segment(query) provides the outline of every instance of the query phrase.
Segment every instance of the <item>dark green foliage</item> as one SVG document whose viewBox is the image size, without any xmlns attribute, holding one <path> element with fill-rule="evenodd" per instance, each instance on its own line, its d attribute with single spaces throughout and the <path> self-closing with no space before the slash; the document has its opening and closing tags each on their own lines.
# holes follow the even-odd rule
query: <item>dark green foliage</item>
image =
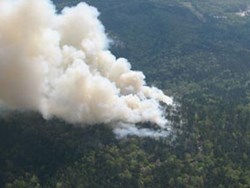
<svg viewBox="0 0 250 188">
<path fill-rule="evenodd" d="M 240 18 L 234 13 L 247 7 L 248 0 L 209 0 L 205 1 L 195 0 L 184 1 L 180 0 L 86 0 L 92 5 L 97 6 L 101 13 L 100 18 L 104 24 L 109 35 L 116 42 L 111 46 L 113 52 L 118 56 L 123 56 L 129 59 L 135 69 L 143 70 L 146 74 L 148 82 L 164 89 L 166 93 L 174 95 L 181 106 L 176 115 L 168 117 L 175 121 L 174 127 L 176 133 L 174 140 L 130 137 L 122 140 L 117 140 L 109 127 L 103 125 L 81 128 L 69 125 L 59 120 L 44 121 L 40 115 L 33 113 L 17 113 L 4 116 L 0 118 L 0 187 L 87 187 L 91 188 L 106 187 L 153 187 L 157 188 L 166 187 L 180 188 L 185 187 L 232 188 L 237 187 L 246 188 L 250 187 L 250 102 L 250 64 L 250 17 Z M 64 6 L 78 4 L 79 0 L 63 1 L 53 0 L 57 5 L 59 12 Z"/>
</svg>

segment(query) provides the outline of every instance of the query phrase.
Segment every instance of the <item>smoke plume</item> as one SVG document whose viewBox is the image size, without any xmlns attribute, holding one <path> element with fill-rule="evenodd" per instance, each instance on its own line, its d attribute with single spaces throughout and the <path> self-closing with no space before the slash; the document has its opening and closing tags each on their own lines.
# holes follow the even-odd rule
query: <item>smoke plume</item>
<svg viewBox="0 0 250 188">
<path fill-rule="evenodd" d="M 164 95 L 162 91 L 154 87 L 150 87 L 146 86 L 144 73 L 137 71 L 133 71 L 129 62 L 123 58 L 116 58 L 108 49 L 110 42 L 105 33 L 104 27 L 98 19 L 99 14 L 96 8 L 90 6 L 85 3 L 81 3 L 74 7 L 68 8 L 64 8 L 60 14 L 57 14 L 54 5 L 48 0 L 0 0 L 0 104 L 14 110 L 26 110 L 37 111 L 41 113 L 45 119 L 56 117 L 60 118 L 70 123 L 85 125 L 89 125 L 99 123 L 109 123 L 122 122 L 132 124 L 140 122 L 152 122 L 164 128 L 167 122 L 164 116 L 160 101 L 171 106 L 172 100 L 170 97 Z"/>
</svg>

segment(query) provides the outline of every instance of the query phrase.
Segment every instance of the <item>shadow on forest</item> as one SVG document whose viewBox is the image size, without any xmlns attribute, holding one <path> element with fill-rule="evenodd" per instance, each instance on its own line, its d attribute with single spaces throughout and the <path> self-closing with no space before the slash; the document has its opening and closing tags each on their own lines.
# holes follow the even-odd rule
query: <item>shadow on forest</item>
<svg viewBox="0 0 250 188">
<path fill-rule="evenodd" d="M 46 121 L 38 113 L 16 112 L 14 113 L 8 114 L 3 117 L 0 117 L 0 164 L 1 168 L 0 173 L 0 186 L 6 180 L 5 177 L 8 176 L 7 172 L 13 174 L 13 175 L 28 172 L 32 172 L 38 175 L 41 180 L 49 178 L 52 175 L 60 168 L 81 158 L 87 150 L 95 150 L 106 144 L 116 142 L 116 140 L 111 129 L 107 126 L 102 125 L 88 126 L 84 128 L 73 126 L 57 119 Z"/>
</svg>

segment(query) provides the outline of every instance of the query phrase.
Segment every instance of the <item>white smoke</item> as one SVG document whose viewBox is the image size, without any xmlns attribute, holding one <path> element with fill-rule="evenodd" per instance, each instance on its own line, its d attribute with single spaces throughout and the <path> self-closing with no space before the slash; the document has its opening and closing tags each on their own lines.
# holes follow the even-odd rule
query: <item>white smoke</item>
<svg viewBox="0 0 250 188">
<path fill-rule="evenodd" d="M 61 14 L 56 14 L 54 5 L 48 0 L 0 0 L 0 102 L 12 109 L 19 110 L 29 110 L 38 111 L 47 119 L 54 117 L 59 117 L 70 123 L 88 124 L 121 122 L 133 124 L 140 122 L 152 122 L 164 128 L 167 122 L 164 116 L 163 111 L 159 103 L 161 101 L 171 106 L 173 100 L 157 88 L 146 86 L 143 73 L 131 70 L 131 66 L 127 60 L 122 58 L 117 58 L 108 50 L 109 40 L 106 35 L 102 24 L 97 18 L 99 14 L 96 8 L 90 6 L 85 3 L 80 3 L 75 7 L 63 9 Z"/>
<path fill-rule="evenodd" d="M 117 123 L 114 129 L 114 133 L 115 133 L 117 138 L 123 138 L 129 136 L 149 137 L 156 138 L 160 138 L 169 136 L 171 134 L 171 130 L 170 127 L 165 127 L 164 129 L 154 130 L 147 128 L 139 128 L 132 124 L 119 123 L 118 125 Z"/>
</svg>

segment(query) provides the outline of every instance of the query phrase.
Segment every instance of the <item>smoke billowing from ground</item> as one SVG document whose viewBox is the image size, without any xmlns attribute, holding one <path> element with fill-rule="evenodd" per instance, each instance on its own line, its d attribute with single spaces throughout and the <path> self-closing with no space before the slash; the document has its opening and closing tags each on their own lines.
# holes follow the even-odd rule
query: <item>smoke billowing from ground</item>
<svg viewBox="0 0 250 188">
<path fill-rule="evenodd" d="M 70 123 L 89 124 L 122 122 L 130 124 L 134 124 L 140 122 L 152 122 L 164 128 L 167 121 L 163 116 L 163 112 L 159 102 L 161 102 L 171 105 L 172 99 L 164 95 L 163 92 L 156 88 L 146 86 L 143 73 L 131 70 L 131 66 L 127 60 L 122 58 L 117 58 L 108 50 L 109 40 L 105 34 L 104 27 L 97 18 L 99 14 L 95 8 L 84 3 L 80 3 L 75 7 L 64 9 L 61 14 L 56 14 L 54 5 L 49 0 L 0 0 L 0 104 L 11 109 L 20 110 L 27 110 L 38 111 L 47 119 L 54 117 L 58 117 Z M 136 130 L 132 127 L 125 129 L 133 131 Z M 117 131 L 125 131 L 121 127 Z"/>
<path fill-rule="evenodd" d="M 166 137 L 170 135 L 170 127 L 166 127 L 163 129 L 154 130 L 149 128 L 139 128 L 135 125 L 133 124 L 129 124 L 119 123 L 119 125 L 118 123 L 114 129 L 114 133 L 115 133 L 117 138 L 123 138 L 129 136 L 149 137 L 155 138 Z"/>
</svg>

